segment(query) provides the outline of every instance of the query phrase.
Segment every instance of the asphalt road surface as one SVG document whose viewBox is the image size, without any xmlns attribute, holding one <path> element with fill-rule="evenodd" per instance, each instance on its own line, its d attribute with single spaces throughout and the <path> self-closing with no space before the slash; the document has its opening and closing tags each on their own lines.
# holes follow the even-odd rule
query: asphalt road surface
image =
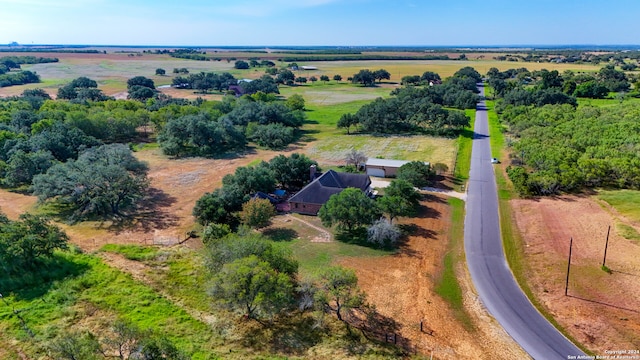
<svg viewBox="0 0 640 360">
<path fill-rule="evenodd" d="M 501 239 L 496 185 L 490 149 L 487 113 L 484 100 L 478 104 L 476 115 L 470 175 L 467 194 L 465 228 L 465 248 L 467 264 L 475 287 L 482 302 L 490 313 L 533 359 L 557 360 L 585 354 L 558 331 L 539 313 L 524 294 L 516 282 L 505 258 Z"/>
</svg>

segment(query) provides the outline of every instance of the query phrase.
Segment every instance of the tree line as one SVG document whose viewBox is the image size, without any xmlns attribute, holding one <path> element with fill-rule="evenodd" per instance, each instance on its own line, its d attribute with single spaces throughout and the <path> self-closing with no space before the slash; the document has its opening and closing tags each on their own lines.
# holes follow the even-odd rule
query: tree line
<svg viewBox="0 0 640 360">
<path fill-rule="evenodd" d="M 171 98 L 157 94 L 143 102 L 133 100 L 114 100 L 107 97 L 82 95 L 88 93 L 101 94 L 95 81 L 87 78 L 78 78 L 58 90 L 60 98 L 69 100 L 51 100 L 48 94 L 40 89 L 26 90 L 22 95 L 0 100 L 0 185 L 13 188 L 21 187 L 37 195 L 42 202 L 54 202 L 65 208 L 69 219 L 78 220 L 93 216 L 120 216 L 135 208 L 135 203 L 144 196 L 148 184 L 145 165 L 136 161 L 129 146 L 117 144 L 146 140 L 145 134 L 150 127 L 157 132 L 160 146 L 165 153 L 176 156 L 221 154 L 229 151 L 242 152 L 250 140 L 261 146 L 277 149 L 284 147 L 297 138 L 297 130 L 304 120 L 304 99 L 296 95 L 284 102 L 260 93 L 238 99 L 228 96 L 223 102 L 190 101 Z M 142 77 L 133 77 L 128 83 L 131 93 L 153 88 L 152 80 Z"/>
<path fill-rule="evenodd" d="M 433 85 L 434 81 L 439 83 L 439 75 L 432 73 L 422 74 L 425 79 L 424 85 L 431 83 L 433 86 L 419 86 L 411 85 L 393 90 L 390 98 L 379 98 L 370 103 L 363 106 L 354 114 L 344 114 L 339 120 L 337 126 L 346 129 L 350 134 L 350 128 L 354 127 L 365 133 L 398 133 L 419 132 L 443 135 L 451 135 L 468 125 L 470 120 L 463 112 L 446 109 L 451 108 L 465 109 L 475 108 L 478 98 L 477 82 L 481 81 L 482 76 L 469 66 L 461 69 L 453 76 L 440 85 Z"/>
<path fill-rule="evenodd" d="M 608 64 L 595 73 L 578 73 L 568 70 L 561 74 L 556 70 L 542 70 L 530 72 L 526 68 L 512 69 L 501 72 L 496 68 L 492 68 L 487 72 L 488 84 L 494 89 L 494 95 L 500 99 L 497 105 L 500 111 L 507 106 L 533 105 L 542 106 L 549 104 L 570 104 L 577 107 L 577 98 L 608 98 L 611 92 L 624 93 L 630 91 L 632 77 L 627 75 L 624 71 L 618 70 L 612 64 Z M 632 95 L 637 96 L 638 86 L 633 86 L 636 90 Z"/>
<path fill-rule="evenodd" d="M 622 104 L 604 108 L 585 106 L 576 109 L 569 105 L 547 105 L 540 108 L 532 107 L 510 107 L 502 113 L 501 118 L 514 140 L 511 145 L 513 152 L 513 164 L 507 168 L 507 173 L 519 193 L 524 196 L 535 195 L 551 195 L 563 192 L 572 192 L 592 187 L 606 187 L 640 189 L 640 161 L 635 150 L 640 144 L 637 118 L 640 113 L 640 106 L 633 104 Z"/>
</svg>

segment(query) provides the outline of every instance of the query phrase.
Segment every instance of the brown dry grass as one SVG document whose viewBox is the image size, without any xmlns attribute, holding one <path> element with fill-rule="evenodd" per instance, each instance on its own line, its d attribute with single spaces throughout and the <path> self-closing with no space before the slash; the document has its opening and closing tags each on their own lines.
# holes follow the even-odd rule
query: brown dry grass
<svg viewBox="0 0 640 360">
<path fill-rule="evenodd" d="M 10 192 L 4 189 L 0 189 L 0 211 L 6 215 L 9 219 L 14 220 L 18 219 L 19 215 L 28 211 L 34 207 L 37 202 L 37 198 L 34 196 L 29 196 L 17 193 Z"/>
<path fill-rule="evenodd" d="M 477 329 L 472 332 L 465 329 L 455 317 L 448 304 L 434 292 L 435 282 L 443 267 L 443 257 L 447 250 L 449 227 L 450 210 L 445 198 L 440 195 L 429 195 L 417 218 L 404 219 L 401 223 L 418 229 L 403 245 L 397 255 L 373 258 L 346 258 L 340 260 L 340 264 L 355 270 L 358 276 L 360 286 L 367 294 L 368 301 L 375 304 L 380 313 L 395 320 L 399 325 L 402 338 L 406 338 L 423 354 L 431 354 L 440 359 L 503 359 L 526 358 L 526 355 L 513 341 L 486 313 L 471 290 L 469 277 L 462 268 L 457 270 L 461 276 L 463 289 L 466 293 L 465 305 L 471 314 Z M 433 335 L 420 331 L 420 320 L 424 320 L 425 329 L 433 330 Z"/>
<path fill-rule="evenodd" d="M 610 208 L 587 196 L 563 196 L 554 199 L 546 198 L 534 200 L 513 200 L 511 204 L 517 225 L 523 237 L 525 246 L 525 257 L 530 285 L 535 295 L 567 332 L 597 355 L 603 355 L 606 350 L 640 348 L 640 252 L 640 247 L 615 232 L 615 221 L 626 221 Z M 564 296 L 566 271 L 570 237 L 574 239 L 568 298 Z M 608 225 L 612 226 L 606 264 L 614 273 L 608 274 L 601 269 Z"/>
<path fill-rule="evenodd" d="M 106 221 L 88 221 L 73 225 L 59 224 L 68 234 L 73 243 L 88 251 L 93 251 L 106 244 L 174 244 L 184 239 L 187 231 L 191 230 L 195 224 L 194 218 L 191 213 L 196 201 L 205 193 L 220 187 L 223 176 L 234 172 L 237 167 L 246 165 L 257 160 L 268 160 L 280 153 L 271 151 L 257 150 L 242 157 L 223 159 L 190 158 L 186 159 L 170 159 L 160 153 L 159 148 L 137 152 L 136 156 L 150 165 L 149 177 L 151 184 L 148 198 L 143 201 L 142 207 L 135 215 L 118 222 Z M 36 197 L 0 190 L 0 208 L 10 219 L 17 219 L 20 214 L 35 209 Z"/>
</svg>

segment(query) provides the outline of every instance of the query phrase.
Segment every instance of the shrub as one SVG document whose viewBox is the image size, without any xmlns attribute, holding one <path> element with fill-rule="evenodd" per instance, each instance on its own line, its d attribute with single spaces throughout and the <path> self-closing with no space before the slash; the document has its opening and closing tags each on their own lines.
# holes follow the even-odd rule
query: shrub
<svg viewBox="0 0 640 360">
<path fill-rule="evenodd" d="M 367 230 L 368 235 L 367 240 L 372 243 L 376 244 L 380 246 L 387 246 L 396 244 L 401 236 L 401 232 L 397 227 L 393 225 L 385 218 L 381 218 L 373 223 Z"/>
</svg>

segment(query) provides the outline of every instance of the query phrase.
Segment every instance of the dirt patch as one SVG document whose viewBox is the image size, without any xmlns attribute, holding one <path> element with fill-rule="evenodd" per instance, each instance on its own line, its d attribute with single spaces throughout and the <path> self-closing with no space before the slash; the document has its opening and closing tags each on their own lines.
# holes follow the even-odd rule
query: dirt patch
<svg viewBox="0 0 640 360">
<path fill-rule="evenodd" d="M 506 333 L 487 315 L 474 294 L 470 292 L 470 281 L 464 280 L 462 285 L 466 292 L 466 301 L 478 330 L 471 332 L 467 331 L 455 317 L 448 304 L 434 292 L 436 278 L 443 269 L 443 257 L 447 250 L 450 213 L 446 198 L 441 195 L 432 195 L 424 205 L 418 217 L 400 222 L 418 229 L 403 245 L 397 255 L 377 258 L 347 258 L 340 260 L 341 264 L 356 271 L 361 288 L 367 293 L 368 300 L 375 305 L 380 313 L 395 320 L 399 324 L 401 337 L 408 340 L 422 354 L 433 354 L 435 358 L 448 359 L 503 359 L 526 358 L 526 356 Z M 423 332 L 420 331 L 420 321 L 423 321 Z"/>
<path fill-rule="evenodd" d="M 137 152 L 135 156 L 149 164 L 150 190 L 135 214 L 120 221 L 83 222 L 75 225 L 59 224 L 69 235 L 72 243 L 79 245 L 84 251 L 94 251 L 107 244 L 173 245 L 186 239 L 188 231 L 194 227 L 195 221 L 192 210 L 196 202 L 202 195 L 220 187 L 223 176 L 233 173 L 238 166 L 245 166 L 256 160 L 269 160 L 279 152 L 258 150 L 241 157 L 222 159 L 191 158 L 187 159 L 170 159 L 160 153 L 159 148 Z M 21 213 L 27 212 L 34 207 L 37 201 L 35 197 L 0 190 L 0 208 L 10 219 L 17 219 Z M 198 242 L 189 240 L 186 245 L 198 246 Z"/>
<path fill-rule="evenodd" d="M 29 196 L 17 193 L 10 192 L 0 188 L 0 211 L 6 215 L 9 219 L 14 220 L 18 219 L 19 215 L 34 207 L 37 202 L 37 197 L 33 196 Z"/>
<path fill-rule="evenodd" d="M 597 355 L 604 355 L 606 350 L 640 349 L 640 249 L 639 245 L 620 236 L 615 230 L 616 221 L 632 226 L 610 208 L 602 205 L 594 197 L 564 196 L 553 199 L 515 200 L 511 202 L 515 221 L 522 235 L 529 282 L 534 294 L 569 334 Z M 573 238 L 572 264 L 569 285 L 568 296 L 564 296 L 570 238 Z M 611 228 L 606 264 L 613 272 L 609 274 L 601 269 L 607 233 L 609 224 Z"/>
</svg>

